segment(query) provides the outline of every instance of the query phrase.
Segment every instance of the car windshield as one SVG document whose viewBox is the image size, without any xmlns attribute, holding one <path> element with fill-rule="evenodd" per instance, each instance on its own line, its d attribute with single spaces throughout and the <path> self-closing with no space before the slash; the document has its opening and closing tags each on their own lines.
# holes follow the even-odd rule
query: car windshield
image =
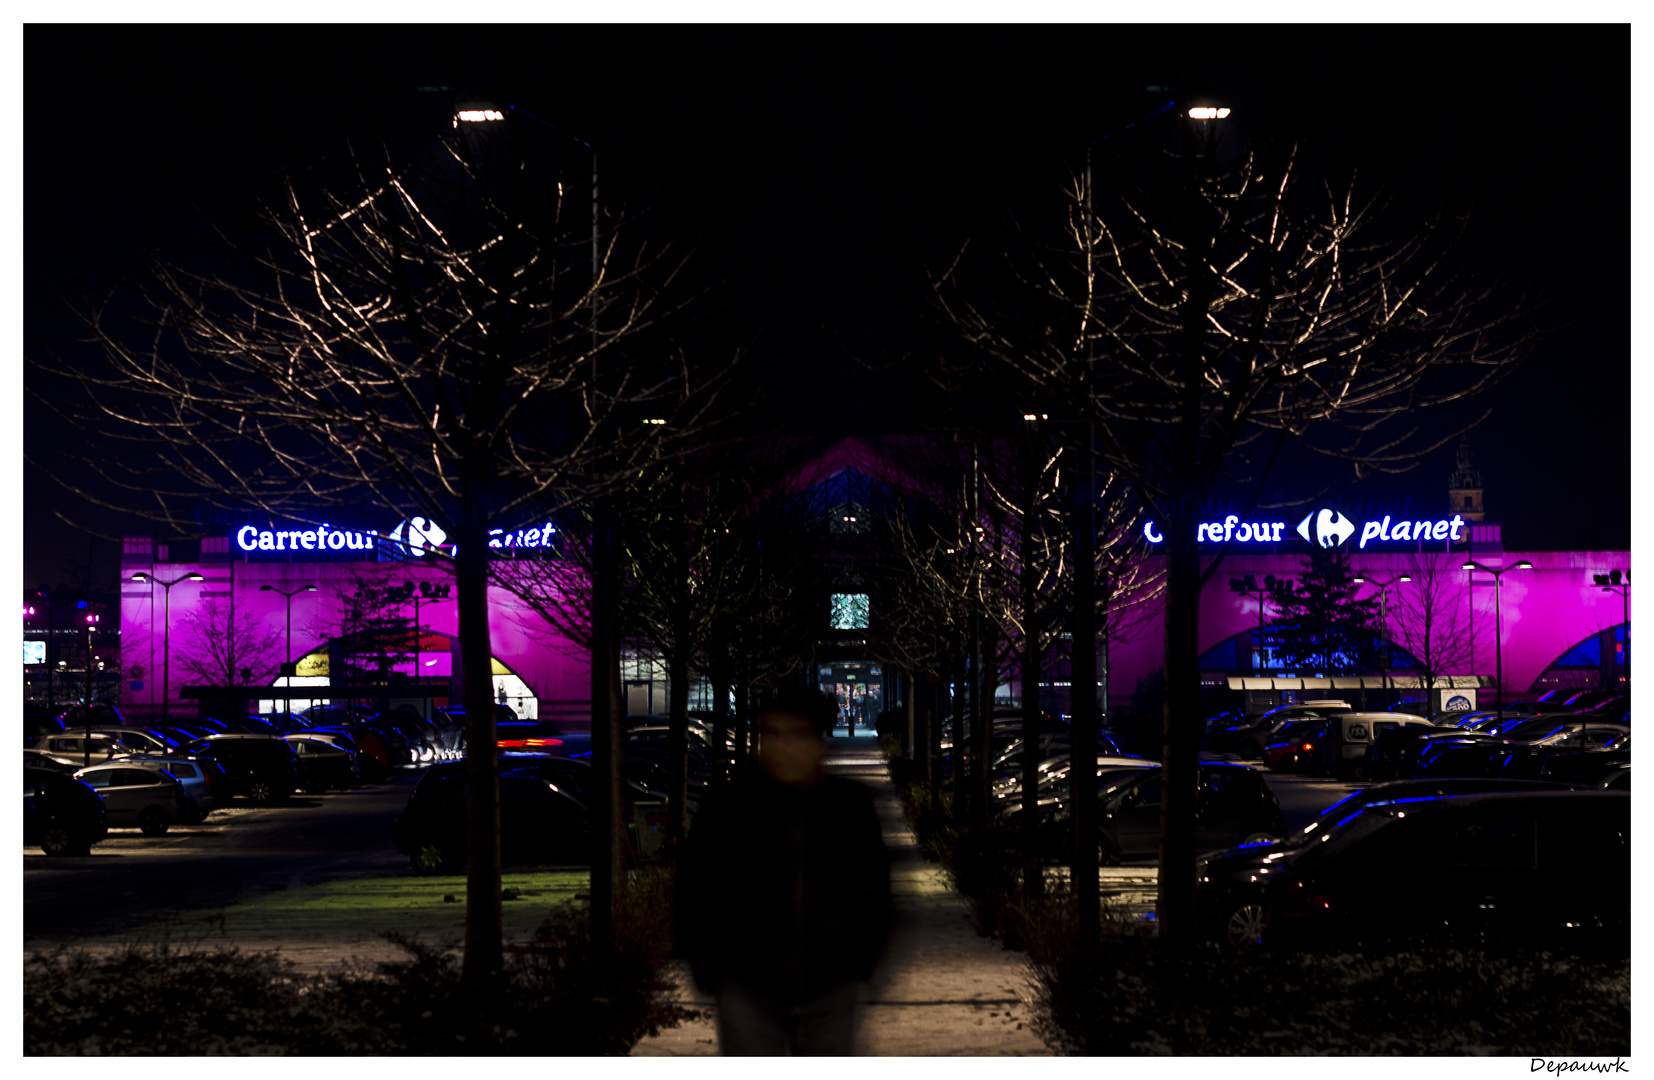
<svg viewBox="0 0 1654 1080">
<path fill-rule="evenodd" d="M 1351 809 L 1337 817 L 1324 811 L 1323 816 L 1282 841 L 1280 846 L 1291 850 L 1290 861 L 1296 866 L 1308 866 L 1317 860 L 1342 849 L 1377 830 L 1392 819 L 1385 803 Z"/>
<path fill-rule="evenodd" d="M 1498 733 L 1514 741 L 1527 741 L 1540 738 L 1560 731 L 1562 727 L 1555 718 L 1541 716 L 1528 719 L 1517 723 Z"/>
</svg>

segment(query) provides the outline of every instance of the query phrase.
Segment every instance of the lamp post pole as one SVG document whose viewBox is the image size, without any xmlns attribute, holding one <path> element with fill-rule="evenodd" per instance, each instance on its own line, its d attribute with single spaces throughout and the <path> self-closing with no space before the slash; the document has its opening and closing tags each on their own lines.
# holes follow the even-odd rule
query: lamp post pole
<svg viewBox="0 0 1654 1080">
<path fill-rule="evenodd" d="M 1387 608 L 1387 598 L 1388 588 L 1396 584 L 1411 582 L 1412 578 L 1404 573 L 1393 578 L 1380 581 L 1362 576 L 1356 576 L 1351 579 L 1354 584 L 1370 584 L 1379 589 L 1381 596 L 1381 644 L 1380 655 L 1383 690 L 1389 691 L 1388 675 L 1390 656 L 1390 641 L 1388 635 Z"/>
<path fill-rule="evenodd" d="M 1462 568 L 1468 571 L 1478 570 L 1493 575 L 1495 582 L 1495 602 L 1496 624 L 1495 638 L 1496 648 L 1496 710 L 1501 720 L 1503 715 L 1502 640 L 1501 579 L 1504 574 L 1517 569 L 1532 569 L 1530 560 L 1523 559 L 1514 564 L 1497 569 L 1490 568 L 1473 560 L 1466 560 Z"/>
<path fill-rule="evenodd" d="M 1595 585 L 1602 587 L 1602 591 L 1620 594 L 1623 605 L 1623 620 L 1625 627 L 1623 660 L 1625 669 L 1626 689 L 1629 690 L 1630 668 L 1629 592 L 1630 585 L 1629 572 L 1616 569 L 1604 574 L 1593 574 Z"/>
<path fill-rule="evenodd" d="M 191 572 L 169 582 L 160 580 L 145 572 L 139 572 L 132 575 L 131 580 L 163 586 L 165 599 L 163 625 L 164 638 L 163 657 L 163 726 L 167 725 L 169 714 L 170 678 L 170 588 L 185 581 L 205 581 L 203 574 Z"/>
<path fill-rule="evenodd" d="M 92 719 L 93 634 L 100 617 L 93 613 L 86 613 L 85 618 L 86 642 L 86 660 L 84 694 L 84 712 L 83 755 L 84 767 L 90 767 L 90 750 Z"/>
<path fill-rule="evenodd" d="M 291 601 L 293 597 L 303 592 L 317 592 L 317 586 L 309 584 L 290 591 L 285 591 L 270 585 L 260 585 L 260 591 L 274 592 L 284 597 L 286 604 L 286 629 L 285 666 L 290 669 L 289 678 L 296 677 L 292 670 L 291 627 Z"/>
<path fill-rule="evenodd" d="M 1238 595 L 1256 599 L 1258 603 L 1258 634 L 1254 643 L 1258 658 L 1258 671 L 1260 676 L 1265 668 L 1264 661 L 1263 634 L 1265 618 L 1265 603 L 1268 598 L 1278 597 L 1281 592 L 1290 585 L 1289 579 L 1278 579 L 1272 574 L 1267 574 L 1261 586 L 1252 574 L 1246 574 L 1240 578 L 1230 578 L 1229 585 L 1232 592 Z"/>
</svg>

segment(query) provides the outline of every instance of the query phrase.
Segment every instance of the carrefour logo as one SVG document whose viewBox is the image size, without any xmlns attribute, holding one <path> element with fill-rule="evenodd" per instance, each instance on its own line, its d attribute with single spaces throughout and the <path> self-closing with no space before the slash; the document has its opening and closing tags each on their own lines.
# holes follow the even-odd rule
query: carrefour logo
<svg viewBox="0 0 1654 1080">
<path fill-rule="evenodd" d="M 1297 526 L 1296 532 L 1308 542 L 1324 548 L 1331 548 L 1342 544 L 1355 530 L 1355 526 L 1337 510 L 1321 509 L 1306 516 Z M 1310 529 L 1312 518 L 1316 524 L 1313 539 Z"/>
<path fill-rule="evenodd" d="M 399 523 L 388 535 L 388 539 L 400 545 L 403 551 L 415 557 L 423 557 L 427 551 L 440 551 L 447 538 L 446 532 L 434 522 L 422 517 L 416 516 Z"/>
</svg>

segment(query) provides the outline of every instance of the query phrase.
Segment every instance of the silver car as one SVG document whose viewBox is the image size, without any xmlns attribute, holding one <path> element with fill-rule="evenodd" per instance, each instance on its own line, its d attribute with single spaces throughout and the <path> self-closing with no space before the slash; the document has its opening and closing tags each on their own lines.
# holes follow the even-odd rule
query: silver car
<svg viewBox="0 0 1654 1080">
<path fill-rule="evenodd" d="M 154 762 L 120 762 L 80 769 L 75 776 L 89 785 L 103 797 L 108 826 L 112 828 L 137 827 L 147 836 L 163 836 L 173 823 L 186 820 L 191 810 L 181 782 Z"/>
<path fill-rule="evenodd" d="M 40 735 L 33 741 L 33 748 L 66 765 L 82 766 L 102 763 L 115 756 L 145 752 L 151 749 L 149 739 L 130 738 L 107 731 L 93 730 L 88 738 L 83 729 L 71 729 L 62 733 Z"/>
<path fill-rule="evenodd" d="M 197 824 L 212 811 L 228 804 L 228 798 L 216 789 L 221 770 L 210 760 L 193 760 L 164 755 L 129 755 L 111 759 L 111 763 L 132 762 L 161 767 L 180 782 L 189 805 L 189 812 L 179 821 L 183 824 Z"/>
</svg>

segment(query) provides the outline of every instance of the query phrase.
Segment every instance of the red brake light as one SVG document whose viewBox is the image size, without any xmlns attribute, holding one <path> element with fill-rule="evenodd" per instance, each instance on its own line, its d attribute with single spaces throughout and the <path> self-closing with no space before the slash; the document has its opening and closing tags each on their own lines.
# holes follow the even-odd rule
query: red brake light
<svg viewBox="0 0 1654 1080">
<path fill-rule="evenodd" d="M 1313 745 L 1307 742 L 1302 745 L 1302 750 L 1308 751 L 1313 749 Z"/>
</svg>

